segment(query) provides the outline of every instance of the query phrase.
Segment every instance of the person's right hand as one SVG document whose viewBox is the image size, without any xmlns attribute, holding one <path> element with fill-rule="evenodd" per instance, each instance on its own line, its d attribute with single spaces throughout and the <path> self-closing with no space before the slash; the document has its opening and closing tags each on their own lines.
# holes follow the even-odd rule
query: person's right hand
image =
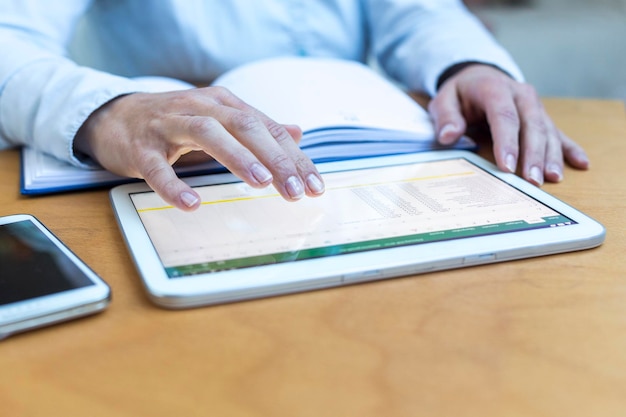
<svg viewBox="0 0 626 417">
<path fill-rule="evenodd" d="M 167 202 L 183 210 L 193 210 L 200 206 L 200 197 L 194 190 L 177 177 L 171 165 L 183 155 L 193 151 L 202 151 L 215 159 L 252 187 L 264 187 L 272 184 L 286 200 L 297 201 L 305 195 L 314 196 L 324 193 L 324 183 L 314 164 L 297 146 L 302 134 L 298 127 L 279 124 L 221 87 L 202 88 L 164 93 L 136 93 L 116 98 L 94 112 L 81 127 L 74 141 L 74 149 L 91 157 L 106 169 L 119 175 L 141 178 Z"/>
</svg>

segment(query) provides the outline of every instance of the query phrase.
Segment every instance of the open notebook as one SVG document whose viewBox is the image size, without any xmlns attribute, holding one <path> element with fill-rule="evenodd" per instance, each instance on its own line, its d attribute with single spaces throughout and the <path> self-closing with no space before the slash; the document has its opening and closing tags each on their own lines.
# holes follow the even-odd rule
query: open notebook
<svg viewBox="0 0 626 417">
<path fill-rule="evenodd" d="M 397 86 L 366 65 L 351 61 L 316 58 L 276 58 L 251 63 L 234 69 L 215 80 L 214 84 L 227 87 L 242 99 L 280 123 L 297 124 L 303 129 L 304 134 L 300 145 L 306 154 L 317 162 L 432 150 L 441 148 L 434 139 L 434 130 L 427 112 Z M 29 148 L 24 148 L 22 160 L 22 194 L 39 194 L 111 185 L 130 181 L 105 171 L 80 169 Z M 225 171 L 221 165 L 213 161 L 199 165 L 177 168 L 180 176 Z M 472 149 L 475 145 L 469 138 L 462 138 L 455 148 Z"/>
</svg>

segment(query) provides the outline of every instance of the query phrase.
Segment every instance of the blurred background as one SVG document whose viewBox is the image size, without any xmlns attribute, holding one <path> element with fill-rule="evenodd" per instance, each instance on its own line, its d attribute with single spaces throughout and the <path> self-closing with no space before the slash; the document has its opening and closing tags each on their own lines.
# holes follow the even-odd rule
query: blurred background
<svg viewBox="0 0 626 417">
<path fill-rule="evenodd" d="M 626 0 L 465 0 L 466 4 L 477 14 L 498 40 L 513 56 L 525 74 L 527 81 L 535 86 L 542 97 L 570 97 L 618 99 L 626 101 Z"/>
<path fill-rule="evenodd" d="M 470 9 L 479 16 L 500 43 L 510 52 L 525 74 L 527 81 L 535 86 L 542 97 L 564 97 L 618 99 L 626 101 L 626 0 L 464 0 Z M 81 55 L 87 50 L 82 44 L 83 36 L 77 36 L 73 50 Z"/>
</svg>

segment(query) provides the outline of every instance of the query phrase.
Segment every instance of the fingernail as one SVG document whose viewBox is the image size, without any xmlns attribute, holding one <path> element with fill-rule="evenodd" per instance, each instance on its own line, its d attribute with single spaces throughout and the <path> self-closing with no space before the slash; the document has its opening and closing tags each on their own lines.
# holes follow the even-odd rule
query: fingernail
<svg viewBox="0 0 626 417">
<path fill-rule="evenodd" d="M 454 124 L 450 123 L 444 125 L 439 132 L 439 137 L 440 143 L 445 144 L 449 144 L 453 143 L 456 138 L 457 128 Z"/>
<path fill-rule="evenodd" d="M 542 185 L 543 183 L 543 176 L 540 168 L 533 166 L 530 170 L 529 175 L 530 179 L 538 185 Z"/>
<path fill-rule="evenodd" d="M 563 179 L 563 175 L 562 171 L 559 166 L 555 165 L 550 165 L 546 172 L 550 173 L 550 174 L 555 177 L 554 181 L 559 182 Z"/>
<path fill-rule="evenodd" d="M 304 194 L 304 187 L 301 181 L 297 177 L 293 176 L 289 177 L 285 185 L 288 194 L 292 199 L 296 200 L 302 198 Z"/>
<path fill-rule="evenodd" d="M 589 168 L 590 166 L 590 161 L 586 153 L 581 151 L 582 152 L 579 152 L 574 155 L 574 159 L 578 161 L 578 164 L 585 168 Z"/>
<path fill-rule="evenodd" d="M 180 197 L 182 201 L 186 206 L 190 208 L 194 206 L 199 202 L 199 198 L 195 195 L 189 192 L 184 192 L 182 193 L 181 193 Z"/>
<path fill-rule="evenodd" d="M 312 174 L 307 177 L 307 184 L 310 190 L 315 194 L 322 194 L 324 191 L 324 185 L 320 178 L 314 174 Z"/>
<path fill-rule="evenodd" d="M 517 164 L 515 156 L 511 154 L 508 154 L 505 159 L 505 164 L 510 173 L 515 173 Z"/>
<path fill-rule="evenodd" d="M 251 171 L 254 177 L 260 184 L 264 184 L 268 183 L 272 181 L 272 175 L 269 170 L 262 165 L 257 163 L 256 163 L 251 166 Z"/>
</svg>

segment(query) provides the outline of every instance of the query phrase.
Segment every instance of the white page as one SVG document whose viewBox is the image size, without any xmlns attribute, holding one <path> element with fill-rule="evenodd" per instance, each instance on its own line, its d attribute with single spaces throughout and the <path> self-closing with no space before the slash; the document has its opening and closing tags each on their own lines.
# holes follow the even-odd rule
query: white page
<svg viewBox="0 0 626 417">
<path fill-rule="evenodd" d="M 426 111 L 414 101 L 402 90 L 366 65 L 351 61 L 333 59 L 284 57 L 259 61 L 236 68 L 219 77 L 213 84 L 226 87 L 239 97 L 280 123 L 299 125 L 304 132 L 322 128 L 345 127 L 377 128 L 413 132 L 422 137 L 432 141 L 434 130 L 430 118 Z"/>
</svg>

